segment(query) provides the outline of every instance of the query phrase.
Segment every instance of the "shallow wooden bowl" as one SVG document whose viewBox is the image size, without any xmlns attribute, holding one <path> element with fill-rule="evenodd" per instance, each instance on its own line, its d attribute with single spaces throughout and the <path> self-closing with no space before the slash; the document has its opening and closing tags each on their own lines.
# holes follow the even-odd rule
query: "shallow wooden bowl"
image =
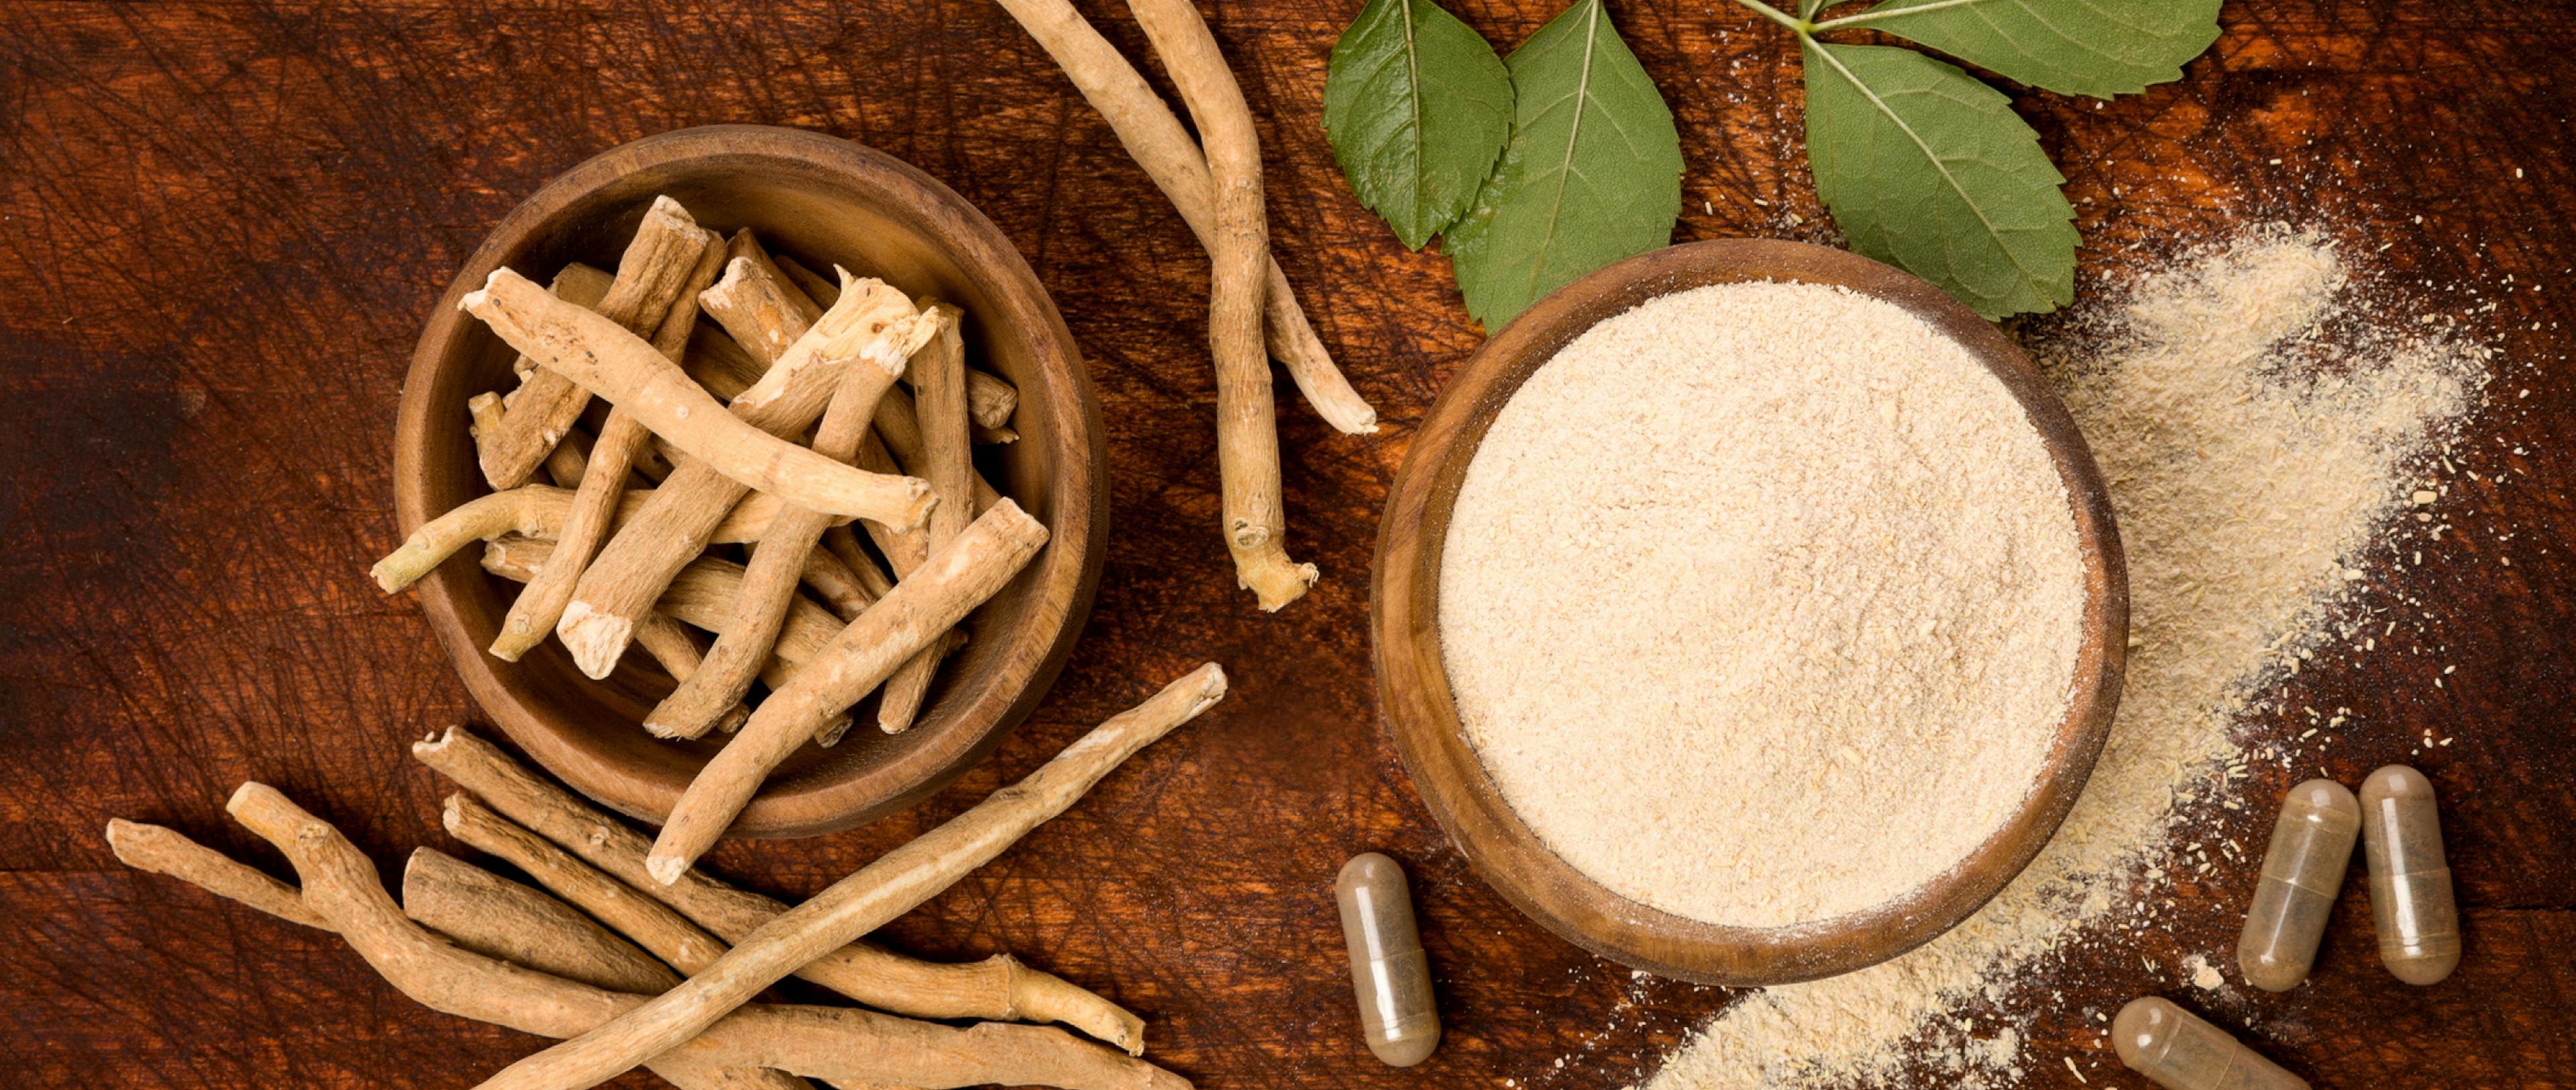
<svg viewBox="0 0 2576 1090">
<path fill-rule="evenodd" d="M 574 259 L 611 270 L 652 198 L 668 193 L 711 229 L 752 228 L 768 246 L 827 274 L 833 263 L 964 307 L 970 358 L 1018 386 L 1017 443 L 977 449 L 982 471 L 1052 531 L 1049 543 L 1017 578 L 966 622 L 972 642 L 943 668 L 917 726 L 897 737 L 873 729 L 873 700 L 857 709 L 861 721 L 836 748 L 805 747 L 783 764 L 737 822 L 735 835 L 785 837 L 840 830 L 909 805 L 938 789 L 992 750 L 1035 706 L 1060 669 L 1087 614 L 1100 569 L 1107 500 L 1103 432 L 1093 389 L 1070 334 L 1036 276 L 1001 232 L 954 191 L 901 161 L 844 140 L 809 132 L 754 126 L 715 126 L 657 135 L 607 151 L 555 178 L 508 215 L 468 260 L 429 318 L 406 380 L 395 442 L 396 505 L 403 532 L 486 491 L 466 425 L 468 397 L 513 386 L 511 349 L 456 305 L 496 267 L 508 265 L 542 282 Z M 425 612 L 477 703 L 514 742 L 571 786 L 618 811 L 658 823 L 723 737 L 677 744 L 648 737 L 637 724 L 671 682 L 636 653 L 604 682 L 584 678 L 554 639 L 512 664 L 485 653 L 518 589 L 480 571 L 480 548 L 467 548 L 418 585 Z"/>
<path fill-rule="evenodd" d="M 1947 294 L 1897 269 L 1839 250 L 1783 241 L 1719 240 L 1674 247 L 1623 261 L 1567 286 L 1520 315 L 1466 363 L 1421 425 L 1395 483 L 1381 527 L 1372 592 L 1372 641 L 1381 703 L 1397 748 L 1430 811 L 1485 880 L 1515 906 L 1556 933 L 1608 959 L 1661 975 L 1720 985 L 1761 986 L 1830 976 L 1874 964 L 1914 948 L 1967 918 L 2023 869 L 2052 835 L 2081 791 L 2109 731 L 2126 659 L 2127 597 L 2124 560 L 2103 481 L 2080 432 L 2058 398 L 2012 341 Z M 1485 432 L 1519 386 L 1558 351 L 1595 324 L 1663 294 L 1716 283 L 1752 280 L 1800 281 L 1844 286 L 1902 306 L 1964 346 L 2007 386 L 2039 429 L 2064 481 L 2082 543 L 2087 591 L 2081 650 L 2070 702 L 2040 780 L 2019 813 L 1947 874 L 1900 900 L 1866 913 L 1788 929 L 1746 929 L 1709 924 L 1662 912 L 1617 895 L 1554 855 L 1507 805 L 1472 747 L 1456 711 L 1441 652 L 1438 591 L 1444 541 L 1460 484 Z"/>
</svg>

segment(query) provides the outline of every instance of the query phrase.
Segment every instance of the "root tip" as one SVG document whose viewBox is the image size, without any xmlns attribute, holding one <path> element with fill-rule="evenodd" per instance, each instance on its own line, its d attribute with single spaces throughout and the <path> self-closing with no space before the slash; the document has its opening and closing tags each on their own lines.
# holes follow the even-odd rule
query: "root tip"
<svg viewBox="0 0 2576 1090">
<path fill-rule="evenodd" d="M 556 634 L 585 675 L 594 679 L 604 679 L 609 675 L 633 635 L 633 621 L 593 609 L 588 603 L 575 599 L 564 611 L 556 629 Z"/>
</svg>

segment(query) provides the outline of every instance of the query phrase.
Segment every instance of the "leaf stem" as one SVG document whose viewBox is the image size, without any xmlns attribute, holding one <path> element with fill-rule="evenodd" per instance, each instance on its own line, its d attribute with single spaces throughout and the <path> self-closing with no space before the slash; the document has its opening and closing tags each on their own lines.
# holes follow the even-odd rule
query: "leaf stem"
<svg viewBox="0 0 2576 1090">
<path fill-rule="evenodd" d="M 1820 32 L 1839 28 L 1864 25 L 1882 18 L 1919 13 L 1986 2 L 1986 0 L 1933 0 L 1933 2 L 1892 9 L 1881 7 L 1812 24 L 1810 28 L 1811 32 Z"/>
<path fill-rule="evenodd" d="M 1798 34 L 1805 35 L 1816 29 L 1808 20 L 1788 14 L 1760 0 L 1735 0 L 1735 2 Z"/>
</svg>

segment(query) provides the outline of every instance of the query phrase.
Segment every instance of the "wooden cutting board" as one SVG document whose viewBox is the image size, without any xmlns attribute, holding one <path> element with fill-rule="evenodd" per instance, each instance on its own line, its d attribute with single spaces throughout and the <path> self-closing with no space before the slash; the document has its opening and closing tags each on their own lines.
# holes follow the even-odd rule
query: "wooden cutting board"
<svg viewBox="0 0 2576 1090">
<path fill-rule="evenodd" d="M 1329 345 L 1391 426 L 1349 439 L 1282 399 L 1291 547 L 1325 582 L 1282 615 L 1262 616 L 1236 588 L 1219 538 L 1201 252 L 1092 111 L 999 9 L 983 3 L 439 5 L 22 1 L 0 8 L 0 592 L 0 1083 L 39 1087 L 462 1086 L 533 1048 L 532 1039 L 418 1009 L 332 940 L 115 865 L 98 835 L 110 815 L 162 822 L 275 867 L 275 857 L 221 819 L 221 799 L 244 778 L 269 781 L 342 826 L 389 870 L 436 830 L 441 783 L 406 757 L 406 741 L 475 714 L 409 598 L 380 596 L 364 569 L 394 542 L 388 454 L 400 374 L 426 308 L 489 225 L 543 179 L 607 146 L 669 128 L 729 120 L 813 127 L 869 143 L 925 168 L 983 207 L 1035 265 L 1086 351 L 1110 427 L 1113 538 L 1089 634 L 1043 711 L 988 765 L 916 812 L 820 841 L 726 845 L 710 865 L 765 892 L 801 897 L 961 808 L 1200 659 L 1223 661 L 1237 681 L 1223 708 L 1147 754 L 1079 807 L 881 937 L 925 957 L 1011 951 L 1146 1014 L 1153 1057 L 1210 1088 L 1437 1087 L 1609 1090 L 1645 1077 L 1692 1027 L 1740 996 L 1632 977 L 1546 935 L 1481 885 L 1430 825 L 1376 723 L 1364 635 L 1366 573 L 1380 505 L 1414 423 L 1479 336 L 1437 255 L 1409 254 L 1347 194 L 1317 123 L 1325 57 L 1358 0 L 1228 0 L 1209 13 L 1261 116 L 1277 249 Z M 2471 432 L 2510 485 L 2469 492 L 2440 562 L 2375 574 L 2429 613 L 2424 654 L 2315 668 L 2302 692 L 2359 711 L 2327 765 L 2349 783 L 2431 729 L 2459 740 L 2421 759 L 2440 786 L 2472 946 L 2457 976 L 2432 990 L 2397 987 L 2375 966 L 2356 876 L 2314 982 L 2295 993 L 2208 1002 L 2264 1026 L 2275 1055 L 2322 1087 L 2576 1087 L 2576 555 L 2576 373 L 2565 360 L 2576 319 L 2575 10 L 2551 4 L 2284 1 L 2228 8 L 2226 37 L 2179 84 L 2107 105 L 2028 95 L 2022 106 L 2070 176 L 2092 276 L 2258 216 L 2320 223 L 2451 311 L 2499 349 L 2495 406 Z M 1612 13 L 1677 110 L 1688 164 L 1680 240 L 1736 235 L 1830 239 L 1803 165 L 1791 43 L 1721 0 L 1619 0 Z M 1360 1046 L 1329 895 L 1337 865 L 1373 848 L 1409 866 L 1442 988 L 1448 1040 L 1424 1069 L 1382 1068 Z M 2141 991 L 2175 992 L 2184 955 L 2230 951 L 2250 873 L 2178 888 L 2169 927 L 2015 983 L 2059 998 L 2025 1050 L 2032 1086 L 2125 1085 L 2094 1020 Z M 1508 48 L 1554 13 L 1554 0 L 1458 0 L 1452 7 Z M 1084 5 L 1131 57 L 1143 42 L 1122 9 Z M 2259 844 L 2270 816 L 2244 813 L 2228 834 Z"/>
</svg>

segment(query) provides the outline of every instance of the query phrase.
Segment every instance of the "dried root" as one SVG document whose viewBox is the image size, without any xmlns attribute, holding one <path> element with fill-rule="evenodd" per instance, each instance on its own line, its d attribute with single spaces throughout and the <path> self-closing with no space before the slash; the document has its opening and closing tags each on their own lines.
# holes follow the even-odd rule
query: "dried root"
<svg viewBox="0 0 2576 1090">
<path fill-rule="evenodd" d="M 426 847 L 414 850 L 404 870 L 401 901 L 405 916 L 472 952 L 606 990 L 651 995 L 675 986 L 681 978 L 656 958 L 553 897 Z"/>
<path fill-rule="evenodd" d="M 540 778 L 483 739 L 460 727 L 412 746 L 413 756 L 487 802 L 494 811 L 595 867 L 627 888 L 643 891 L 725 941 L 740 942 L 789 909 L 780 901 L 736 888 L 692 868 L 668 884 L 655 881 L 645 870 L 649 844 L 641 834 Z M 922 1018 L 1022 1020 L 1065 1023 L 1135 1054 L 1143 1050 L 1143 1023 L 1136 1016 L 1090 992 L 1002 955 L 969 965 L 932 964 L 904 957 L 862 941 L 852 941 L 801 966 L 796 975 L 873 1007 Z M 477 844 L 522 866 L 544 882 L 549 875 L 499 850 Z"/>
<path fill-rule="evenodd" d="M 716 1081 L 715 1071 L 769 1067 L 845 1085 L 945 1088 L 986 1084 L 1059 1086 L 1072 1090 L 1186 1090 L 1187 1081 L 1146 1063 L 1041 1027 L 988 1024 L 962 1029 L 847 1008 L 752 1004 L 710 1021 L 701 1032 L 639 1061 L 686 1087 L 765 1084 Z M 548 1037 L 574 1037 L 648 1002 L 637 995 L 609 991 L 493 959 L 447 943 L 409 920 L 377 881 L 373 865 L 339 833 L 264 785 L 250 782 L 235 793 L 227 808 L 238 820 L 283 851 L 303 881 L 302 901 L 399 990 L 433 1009 Z"/>
<path fill-rule="evenodd" d="M 556 631 L 581 669 L 592 677 L 605 677 L 631 639 L 634 620 L 649 607 L 670 579 L 704 548 L 709 531 L 747 490 L 745 485 L 692 459 L 679 466 L 643 511 L 624 524 L 583 575 Z M 917 322 L 909 300 L 892 300 L 860 281 L 751 386 L 733 400 L 744 422 L 775 436 L 800 432 L 820 418 L 837 383 L 839 365 L 864 358 L 895 367 L 935 330 Z M 757 394 L 763 399 L 754 408 L 744 404 Z"/>
<path fill-rule="evenodd" d="M 927 303 L 923 309 L 940 317 L 943 328 L 916 357 L 916 364 L 909 369 L 918 398 L 916 416 L 924 462 L 921 476 L 929 481 L 939 502 L 928 521 L 926 549 L 934 553 L 958 539 L 973 518 L 976 471 L 973 467 L 961 311 L 945 304 Z M 878 719 L 881 732 L 900 734 L 911 727 L 926 699 L 928 688 L 943 657 L 963 644 L 943 634 L 905 663 L 886 682 Z"/>
<path fill-rule="evenodd" d="M 1261 276 L 1267 254 L 1257 135 L 1248 106 L 1213 38 L 1190 0 L 1130 0 L 1130 6 L 1173 78 L 1203 136 L 1214 197 L 1214 228 L 1210 245 L 1213 267 L 1210 338 L 1217 379 L 1219 456 L 1225 538 L 1241 585 L 1253 591 L 1262 610 L 1274 611 L 1302 596 L 1318 575 L 1313 565 L 1291 562 L 1284 548 L 1285 521 L 1270 375 L 1260 345 Z"/>
<path fill-rule="evenodd" d="M 809 509 L 872 518 L 902 527 L 922 520 L 931 502 L 925 482 L 866 473 L 779 438 L 732 413 L 651 346 L 602 316 L 558 300 L 507 268 L 494 271 L 483 289 L 466 294 L 461 304 L 524 353 L 616 404 L 649 430 L 668 439 L 690 458 L 746 485 Z M 762 382 L 778 377 L 778 366 Z M 743 397 L 762 391 L 759 383 Z"/>
<path fill-rule="evenodd" d="M 112 819 L 106 827 L 106 839 L 116 857 L 130 867 L 174 877 L 213 893 L 293 923 L 331 931 L 331 923 L 303 904 L 298 889 L 201 845 L 166 827 Z"/>
<path fill-rule="evenodd" d="M 657 196 L 622 256 L 616 277 L 597 300 L 596 312 L 608 322 L 639 337 L 655 335 L 703 253 L 705 234 L 675 200 Z M 486 480 L 497 490 L 520 486 L 568 432 L 587 404 L 592 393 L 571 376 L 539 366 L 532 369 L 508 403 L 515 413 L 480 451 Z M 558 277 L 559 289 L 568 289 L 566 301 L 583 309 L 581 277 L 569 283 Z"/>
<path fill-rule="evenodd" d="M 830 559 L 827 552 L 818 558 L 813 550 L 830 517 L 791 508 L 771 525 L 754 552 L 730 616 L 703 669 L 685 681 L 647 715 L 645 729 L 666 737 L 701 736 L 748 693 L 759 667 L 776 641 L 809 560 Z M 898 374 L 864 362 L 844 368 L 840 387 L 819 426 L 812 449 L 827 457 L 846 462 L 856 455 L 877 402 Z"/>
<path fill-rule="evenodd" d="M 1080 92 L 1105 119 L 1132 156 L 1160 188 L 1213 257 L 1220 248 L 1219 184 L 1211 178 L 1210 161 L 1174 114 L 1126 59 L 1082 17 L 1069 0 L 1001 0 L 1003 6 L 1059 64 Z M 1315 334 L 1279 265 L 1265 259 L 1261 270 L 1267 351 L 1284 365 L 1309 404 L 1334 428 L 1353 435 L 1375 432 L 1377 414 L 1350 386 Z"/>
<path fill-rule="evenodd" d="M 681 985 L 595 1030 L 515 1063 L 482 1084 L 484 1090 L 561 1090 L 593 1086 L 679 1043 L 702 1037 L 768 985 L 936 895 L 974 868 L 990 860 L 1031 829 L 1062 812 L 1125 759 L 1221 699 L 1226 685 L 1223 670 L 1209 663 L 1171 685 L 1144 704 L 1101 725 L 1028 777 L 835 884 L 743 939 L 731 951 Z"/>
<path fill-rule="evenodd" d="M 699 557 L 670 582 L 662 599 L 638 619 L 638 639 L 656 615 L 719 634 L 742 583 L 744 566 L 714 557 Z M 843 626 L 829 611 L 800 597 L 791 604 L 789 615 L 761 677 L 775 687 L 792 680 L 798 665 L 818 655 Z M 523 582 L 541 566 L 553 547 L 550 543 L 506 535 L 487 544 L 481 564 L 486 572 L 505 579 Z"/>
<path fill-rule="evenodd" d="M 621 405 L 610 413 L 591 452 L 557 540 L 558 546 L 549 562 L 513 601 L 489 650 L 497 659 L 516 661 L 551 631 L 572 594 L 578 576 L 605 539 L 623 494 L 626 478 L 652 437 L 643 420 Z M 713 279 L 723 253 L 721 240 L 711 232 L 702 232 L 702 253 L 670 306 L 654 347 L 668 362 L 677 363 L 696 315 L 695 291 Z"/>
<path fill-rule="evenodd" d="M 387 593 L 399 591 L 427 574 L 464 546 L 510 534 L 548 541 L 557 541 L 572 510 L 573 492 L 548 486 L 532 485 L 481 496 L 421 525 L 396 551 L 377 563 L 370 573 Z M 713 543 L 741 543 L 757 541 L 785 507 L 776 497 L 754 494 L 735 506 L 711 530 L 708 540 Z M 635 516 L 653 496 L 652 491 L 626 491 L 614 517 L 621 522 Z"/>
<path fill-rule="evenodd" d="M 690 867 L 733 822 L 777 764 L 836 715 L 890 677 L 895 670 L 1001 589 L 1047 541 L 1047 528 L 1006 498 L 917 570 L 900 580 L 887 597 L 845 628 L 788 686 L 770 693 L 736 737 L 703 768 L 677 802 L 657 838 L 648 869 L 665 884 Z"/>
<path fill-rule="evenodd" d="M 639 619 L 633 645 L 640 647 L 664 669 L 676 683 L 685 683 L 702 668 L 707 648 L 688 627 L 656 610 Z M 733 706 L 720 712 L 712 725 L 726 734 L 737 730 L 748 719 L 749 707 L 737 701 Z M 790 668 L 782 661 L 763 664 L 772 667 L 773 675 L 783 677 Z"/>
<path fill-rule="evenodd" d="M 1018 391 L 1007 379 L 962 363 L 962 346 L 960 368 L 964 371 L 970 418 L 981 435 L 991 435 L 990 439 L 978 438 L 979 442 L 1005 443 L 1015 441 L 1018 435 L 1008 429 L 1019 400 Z M 777 258 L 774 266 L 783 271 L 787 280 L 809 299 L 822 306 L 830 306 L 837 300 L 840 288 L 785 258 Z M 905 378 L 918 389 L 918 377 L 908 373 Z"/>
</svg>

